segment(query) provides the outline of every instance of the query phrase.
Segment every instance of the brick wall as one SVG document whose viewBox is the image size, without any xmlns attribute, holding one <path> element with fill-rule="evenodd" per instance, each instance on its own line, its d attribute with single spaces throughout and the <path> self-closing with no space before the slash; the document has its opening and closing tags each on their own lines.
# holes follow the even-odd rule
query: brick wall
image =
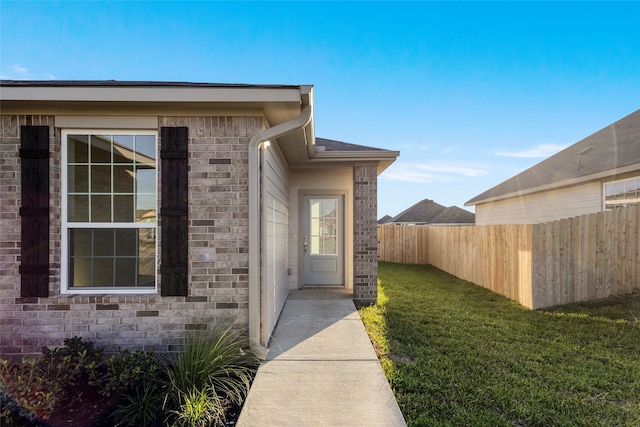
<svg viewBox="0 0 640 427">
<path fill-rule="evenodd" d="M 179 349 L 188 331 L 206 328 L 209 323 L 234 323 L 238 329 L 247 329 L 248 322 L 248 141 L 263 125 L 262 117 L 159 117 L 159 126 L 188 126 L 189 133 L 189 295 L 185 297 L 162 297 L 158 295 L 60 295 L 60 129 L 54 128 L 54 118 L 50 116 L 1 116 L 0 143 L 0 353 L 4 356 L 40 353 L 42 348 L 62 345 L 64 339 L 76 335 L 91 340 L 108 351 L 116 351 L 122 348 L 170 351 Z M 20 298 L 20 279 L 18 271 L 20 260 L 20 161 L 18 154 L 20 143 L 20 125 L 46 125 L 50 126 L 50 224 L 50 281 L 48 298 Z"/>
<path fill-rule="evenodd" d="M 354 168 L 354 276 L 354 300 L 359 303 L 368 304 L 377 303 L 377 279 L 378 275 L 377 256 L 377 164 L 357 164 Z"/>
</svg>

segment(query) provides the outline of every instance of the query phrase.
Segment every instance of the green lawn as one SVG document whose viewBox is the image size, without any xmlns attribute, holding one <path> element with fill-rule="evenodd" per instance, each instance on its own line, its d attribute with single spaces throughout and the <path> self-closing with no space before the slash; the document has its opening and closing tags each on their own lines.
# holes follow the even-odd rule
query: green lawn
<svg viewBox="0 0 640 427">
<path fill-rule="evenodd" d="M 408 424 L 416 426 L 640 426 L 640 295 L 587 304 L 579 304 L 541 311 L 532 311 L 489 291 L 459 279 L 433 267 L 379 263 L 379 305 L 362 308 L 360 313 Z"/>
</svg>

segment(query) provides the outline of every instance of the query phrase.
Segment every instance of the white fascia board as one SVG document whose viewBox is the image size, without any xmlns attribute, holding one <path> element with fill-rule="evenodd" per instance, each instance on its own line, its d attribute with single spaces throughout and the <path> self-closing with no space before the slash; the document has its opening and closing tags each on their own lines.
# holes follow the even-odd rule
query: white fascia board
<svg viewBox="0 0 640 427">
<path fill-rule="evenodd" d="M 378 168 L 377 173 L 379 175 L 395 161 L 401 152 L 388 150 L 382 151 L 360 151 L 346 152 L 342 151 L 324 152 L 316 150 L 314 156 L 305 162 L 297 164 L 291 164 L 290 167 L 306 168 L 310 166 L 315 166 L 322 167 L 324 163 L 337 163 L 344 162 L 355 163 L 378 162 Z"/>
<path fill-rule="evenodd" d="M 314 159 L 328 159 L 332 160 L 341 159 L 347 159 L 349 160 L 360 159 L 364 161 L 371 160 L 395 159 L 400 155 L 400 151 L 388 151 L 390 150 L 380 151 L 375 150 L 369 151 L 317 151 L 316 149 Z"/>
<path fill-rule="evenodd" d="M 229 102 L 295 102 L 299 103 L 301 98 L 301 88 L 249 88 L 227 87 L 133 87 L 129 86 L 119 87 L 85 87 L 81 86 L 47 87 L 19 87 L 3 86 L 0 97 L 2 101 L 58 101 L 78 102 L 82 101 L 95 102 Z"/>
</svg>

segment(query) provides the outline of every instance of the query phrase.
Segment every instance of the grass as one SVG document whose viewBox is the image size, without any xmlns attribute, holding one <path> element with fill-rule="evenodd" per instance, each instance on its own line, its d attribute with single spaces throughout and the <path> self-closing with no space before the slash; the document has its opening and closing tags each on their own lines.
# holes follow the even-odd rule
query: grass
<svg viewBox="0 0 640 427">
<path fill-rule="evenodd" d="M 379 263 L 379 305 L 360 309 L 361 316 L 409 426 L 640 426 L 640 294 L 587 304 L 578 304 L 541 311 L 531 311 L 512 301 L 432 267 Z"/>
</svg>

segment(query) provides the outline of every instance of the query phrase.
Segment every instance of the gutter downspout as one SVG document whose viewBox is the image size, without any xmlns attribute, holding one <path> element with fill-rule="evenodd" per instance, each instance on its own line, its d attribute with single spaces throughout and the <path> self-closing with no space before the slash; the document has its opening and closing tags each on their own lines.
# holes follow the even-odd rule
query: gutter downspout
<svg viewBox="0 0 640 427">
<path fill-rule="evenodd" d="M 312 105 L 308 102 L 308 98 L 303 96 L 303 106 L 299 117 L 259 132 L 252 137 L 249 143 L 248 183 L 249 189 L 248 196 L 249 224 L 249 341 L 251 349 L 259 358 L 265 359 L 268 353 L 266 342 L 262 344 L 261 317 L 262 294 L 261 289 L 261 214 L 260 197 L 261 191 L 260 150 L 265 142 L 280 137 L 297 130 L 305 128 L 312 120 L 313 112 Z"/>
</svg>

